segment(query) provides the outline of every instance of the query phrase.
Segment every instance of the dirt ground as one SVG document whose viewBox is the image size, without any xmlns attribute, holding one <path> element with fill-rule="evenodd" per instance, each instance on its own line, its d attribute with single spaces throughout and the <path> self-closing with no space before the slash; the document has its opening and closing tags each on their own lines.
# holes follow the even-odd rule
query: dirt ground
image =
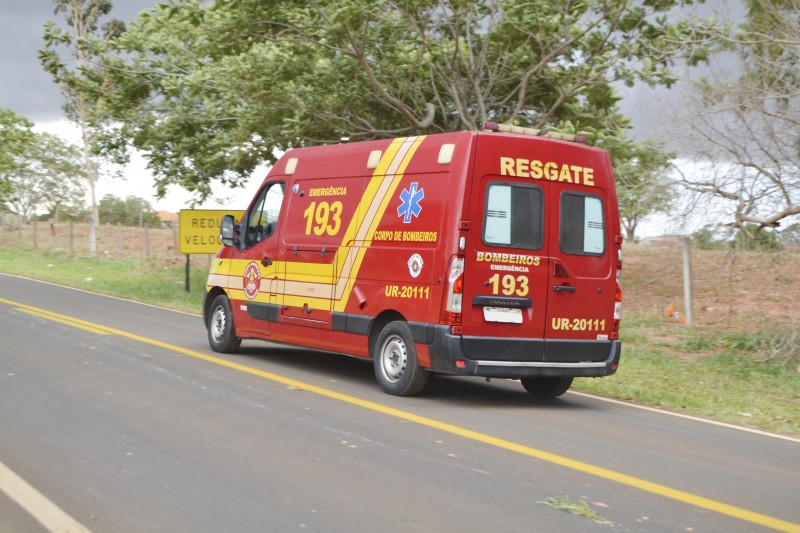
<svg viewBox="0 0 800 533">
<path fill-rule="evenodd" d="M 774 327 L 795 329 L 800 327 L 800 251 L 789 251 L 765 253 L 722 250 L 700 250 L 693 247 L 691 255 L 693 314 L 694 325 L 704 328 L 712 328 L 719 333 L 748 332 Z M 682 247 L 676 244 L 625 244 L 623 248 L 623 324 L 626 317 L 662 317 L 665 323 L 681 328 L 680 317 L 685 317 Z M 183 265 L 186 258 L 178 253 L 178 231 L 173 228 L 148 229 L 102 225 L 97 232 L 97 257 L 110 259 L 141 260 L 168 265 Z M 63 223 L 53 227 L 41 222 L 20 228 L 3 227 L 0 233 L 0 246 L 23 242 L 36 245 L 43 250 L 55 250 L 80 256 L 88 256 L 88 225 Z M 192 266 L 206 265 L 211 256 L 193 256 Z M 668 318 L 663 318 L 664 311 L 671 306 L 675 308 Z"/>
<path fill-rule="evenodd" d="M 691 254 L 692 316 L 694 324 L 701 327 L 710 327 L 719 333 L 748 332 L 774 327 L 800 326 L 800 251 L 763 252 L 720 250 L 700 250 L 693 247 Z M 645 244 L 631 244 L 623 248 L 623 315 L 662 315 L 674 303 L 679 317 L 685 315 L 682 247 L 676 244 L 649 245 Z"/>
<path fill-rule="evenodd" d="M 184 263 L 185 259 L 179 252 L 177 228 L 143 228 L 105 225 L 97 228 L 96 237 L 96 249 L 98 258 L 135 261 L 147 259 L 164 264 Z M 82 257 L 89 257 L 88 240 L 89 229 L 87 224 L 72 224 L 68 222 L 51 225 L 43 221 L 22 226 L 4 227 L 0 233 L 0 246 L 23 243 L 33 245 L 43 250 L 56 251 Z"/>
</svg>

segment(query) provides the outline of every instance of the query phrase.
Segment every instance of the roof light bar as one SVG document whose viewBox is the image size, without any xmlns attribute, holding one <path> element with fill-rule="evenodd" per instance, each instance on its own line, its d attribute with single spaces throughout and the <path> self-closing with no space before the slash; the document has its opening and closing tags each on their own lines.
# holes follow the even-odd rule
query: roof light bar
<svg viewBox="0 0 800 533">
<path fill-rule="evenodd" d="M 547 138 L 579 143 L 586 143 L 588 139 L 584 136 L 550 131 L 546 129 L 541 130 L 491 122 L 486 121 L 482 123 L 482 130 L 489 131 L 507 133 L 513 133 Z"/>
</svg>

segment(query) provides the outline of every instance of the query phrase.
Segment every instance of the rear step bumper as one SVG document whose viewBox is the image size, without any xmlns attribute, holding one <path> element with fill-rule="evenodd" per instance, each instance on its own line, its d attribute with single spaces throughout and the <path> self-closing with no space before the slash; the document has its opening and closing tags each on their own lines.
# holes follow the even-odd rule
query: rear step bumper
<svg viewBox="0 0 800 533">
<path fill-rule="evenodd" d="M 616 372 L 621 353 L 621 342 L 617 340 L 599 341 L 573 340 L 562 340 L 544 341 L 540 339 L 476 338 L 450 334 L 450 326 L 434 326 L 433 342 L 428 346 L 432 371 L 446 374 L 509 378 L 516 378 L 536 376 L 551 377 L 597 377 L 610 375 Z M 476 353 L 475 346 L 481 346 L 480 353 Z M 529 357 L 520 356 L 527 352 Z"/>
</svg>

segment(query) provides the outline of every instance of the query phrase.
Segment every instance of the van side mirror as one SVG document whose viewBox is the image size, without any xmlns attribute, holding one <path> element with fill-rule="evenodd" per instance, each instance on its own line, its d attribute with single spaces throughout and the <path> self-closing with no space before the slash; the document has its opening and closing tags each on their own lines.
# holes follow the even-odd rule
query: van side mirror
<svg viewBox="0 0 800 533">
<path fill-rule="evenodd" d="M 223 246 L 232 246 L 240 244 L 236 236 L 238 228 L 232 215 L 225 215 L 222 219 L 220 226 L 220 235 Z"/>
</svg>

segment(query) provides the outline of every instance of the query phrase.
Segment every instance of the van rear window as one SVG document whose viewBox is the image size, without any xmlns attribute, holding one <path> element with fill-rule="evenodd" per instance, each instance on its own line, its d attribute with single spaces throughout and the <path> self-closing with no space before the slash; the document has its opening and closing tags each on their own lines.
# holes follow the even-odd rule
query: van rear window
<svg viewBox="0 0 800 533">
<path fill-rule="evenodd" d="M 483 242 L 488 245 L 518 248 L 535 249 L 541 248 L 543 243 L 543 199 L 542 190 L 535 186 L 515 183 L 493 182 L 487 185 L 483 231 Z"/>
<path fill-rule="evenodd" d="M 600 197 L 570 192 L 564 192 L 561 197 L 560 226 L 560 247 L 562 252 L 570 254 L 583 255 L 603 255 L 605 251 L 605 229 L 602 201 Z"/>
</svg>

